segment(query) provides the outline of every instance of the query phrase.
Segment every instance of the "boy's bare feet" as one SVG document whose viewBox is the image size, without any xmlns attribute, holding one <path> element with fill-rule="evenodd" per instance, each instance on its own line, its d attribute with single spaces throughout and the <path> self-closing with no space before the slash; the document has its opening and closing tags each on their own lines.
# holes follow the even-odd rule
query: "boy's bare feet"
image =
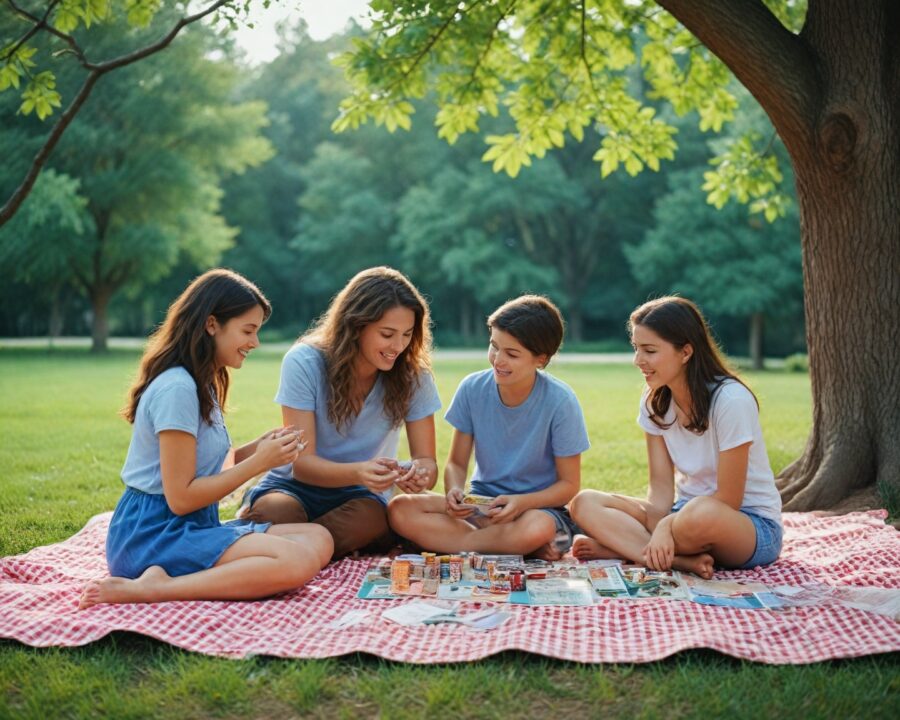
<svg viewBox="0 0 900 720">
<path fill-rule="evenodd" d="M 708 553 L 701 553 L 699 554 L 686 556 L 676 555 L 673 561 L 673 568 L 680 571 L 693 573 L 704 579 L 708 580 L 712 578 L 714 573 L 714 558 Z"/>
<path fill-rule="evenodd" d="M 147 569 L 138 579 L 131 579 L 116 577 L 107 577 L 100 580 L 92 580 L 85 587 L 80 598 L 79 609 L 85 609 L 101 603 L 123 603 L 152 602 L 159 596 L 159 591 L 164 584 L 171 579 L 162 567 L 153 566 Z"/>
</svg>

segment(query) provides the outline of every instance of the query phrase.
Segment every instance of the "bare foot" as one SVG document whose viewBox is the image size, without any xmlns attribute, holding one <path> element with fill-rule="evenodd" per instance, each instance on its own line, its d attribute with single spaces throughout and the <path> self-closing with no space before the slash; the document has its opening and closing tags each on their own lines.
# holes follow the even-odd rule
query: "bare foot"
<svg viewBox="0 0 900 720">
<path fill-rule="evenodd" d="M 613 559 L 618 558 L 621 556 L 590 537 L 583 535 L 577 535 L 572 546 L 572 553 L 575 558 L 580 560 L 601 559 Z"/>
<path fill-rule="evenodd" d="M 560 560 L 564 554 L 558 549 L 554 543 L 549 542 L 532 553 L 529 554 L 529 557 L 533 557 L 539 559 L 551 562 Z"/>
<path fill-rule="evenodd" d="M 153 602 L 161 585 L 171 579 L 161 566 L 151 566 L 138 579 L 131 579 L 116 577 L 107 577 L 100 580 L 90 581 L 85 587 L 80 598 L 79 609 L 86 609 L 98 604 L 105 603 L 115 604 L 120 603 Z"/>
<path fill-rule="evenodd" d="M 714 569 L 714 558 L 708 553 L 702 553 L 694 555 L 676 555 L 673 561 L 673 568 L 682 571 L 693 573 L 704 579 L 708 580 L 713 577 Z"/>
</svg>

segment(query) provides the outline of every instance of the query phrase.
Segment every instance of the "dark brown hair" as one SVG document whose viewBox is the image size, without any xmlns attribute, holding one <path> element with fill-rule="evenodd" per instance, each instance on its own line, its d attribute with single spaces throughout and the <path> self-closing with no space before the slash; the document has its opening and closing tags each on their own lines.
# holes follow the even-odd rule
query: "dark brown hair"
<svg viewBox="0 0 900 720">
<path fill-rule="evenodd" d="M 546 355 L 548 364 L 550 359 L 559 349 L 562 343 L 564 332 L 564 323 L 561 313 L 555 304 L 546 297 L 537 295 L 524 295 L 508 301 L 492 313 L 487 320 L 488 329 L 496 328 L 510 334 L 530 352 L 535 355 Z"/>
<path fill-rule="evenodd" d="M 298 341 L 318 347 L 324 353 L 329 392 L 328 419 L 337 429 L 341 428 L 361 411 L 361 400 L 353 394 L 355 364 L 359 351 L 359 337 L 365 327 L 381 319 L 386 312 L 397 307 L 406 307 L 414 313 L 415 320 L 409 345 L 397 358 L 390 371 L 380 371 L 384 387 L 384 412 L 394 427 L 399 427 L 407 415 L 412 396 L 418 386 L 420 373 L 431 371 L 430 354 L 432 344 L 430 315 L 427 303 L 405 275 L 391 268 L 382 266 L 361 271 L 335 296 L 328 309 L 311 330 L 303 334 Z"/>
<path fill-rule="evenodd" d="M 628 323 L 629 335 L 637 325 L 648 328 L 665 341 L 680 349 L 689 343 L 694 351 L 686 364 L 687 382 L 691 398 L 691 412 L 687 429 L 701 434 L 709 428 L 709 416 L 714 392 L 728 379 L 734 380 L 747 387 L 726 362 L 699 308 L 692 301 L 676 296 L 667 296 L 646 302 L 631 313 Z M 663 420 L 673 399 L 669 386 L 663 386 L 649 392 L 646 402 L 648 413 L 652 421 L 660 428 L 668 428 L 673 423 L 665 424 Z"/>
<path fill-rule="evenodd" d="M 139 400 L 150 383 L 163 372 L 173 367 L 182 366 L 190 373 L 196 383 L 201 417 L 210 424 L 215 403 L 224 410 L 229 387 L 229 373 L 227 368 L 215 366 L 216 347 L 214 338 L 205 330 L 210 315 L 221 325 L 259 305 L 263 309 L 264 321 L 271 315 L 271 304 L 255 285 L 237 273 L 224 269 L 213 269 L 197 277 L 169 307 L 165 320 L 151 335 L 141 361 L 138 376 L 129 391 L 127 404 L 122 413 L 129 422 L 134 422 Z"/>
</svg>

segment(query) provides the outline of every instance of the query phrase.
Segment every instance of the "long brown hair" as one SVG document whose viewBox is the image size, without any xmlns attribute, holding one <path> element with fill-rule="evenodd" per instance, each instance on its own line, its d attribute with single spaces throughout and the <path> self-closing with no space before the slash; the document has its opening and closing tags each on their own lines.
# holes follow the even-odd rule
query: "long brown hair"
<svg viewBox="0 0 900 720">
<path fill-rule="evenodd" d="M 687 429 L 701 434 L 709 428 L 709 416 L 714 392 L 728 379 L 734 380 L 747 387 L 726 362 L 699 308 L 692 301 L 676 296 L 667 296 L 646 302 L 631 313 L 628 324 L 629 334 L 638 325 L 646 327 L 679 350 L 687 344 L 692 346 L 693 352 L 686 365 L 687 382 L 691 398 L 691 412 Z M 663 386 L 650 391 L 645 404 L 651 419 L 659 428 L 667 428 L 673 425 L 662 422 L 672 402 L 672 394 L 669 386 Z"/>
<path fill-rule="evenodd" d="M 210 315 L 221 325 L 257 306 L 262 308 L 265 321 L 271 314 L 271 304 L 255 285 L 237 273 L 224 269 L 213 269 L 197 277 L 169 307 L 165 320 L 151 335 L 143 355 L 137 377 L 129 391 L 127 403 L 121 414 L 130 422 L 134 422 L 139 400 L 151 382 L 163 372 L 173 367 L 182 366 L 190 373 L 196 384 L 201 417 L 210 424 L 215 403 L 224 410 L 229 387 L 229 373 L 226 367 L 215 368 L 216 348 L 214 338 L 205 330 Z"/>
<path fill-rule="evenodd" d="M 418 291 L 403 274 L 391 268 L 382 266 L 361 271 L 335 296 L 325 314 L 319 318 L 313 327 L 297 340 L 318 347 L 324 353 L 329 392 L 328 419 L 339 430 L 361 411 L 361 402 L 354 394 L 354 372 L 361 332 L 366 326 L 378 321 L 388 310 L 403 306 L 414 312 L 415 320 L 410 343 L 398 357 L 390 371 L 380 371 L 384 386 L 384 412 L 394 427 L 400 426 L 406 417 L 413 393 L 418 386 L 420 373 L 431 370 L 430 353 L 432 344 L 430 315 L 427 303 Z"/>
</svg>

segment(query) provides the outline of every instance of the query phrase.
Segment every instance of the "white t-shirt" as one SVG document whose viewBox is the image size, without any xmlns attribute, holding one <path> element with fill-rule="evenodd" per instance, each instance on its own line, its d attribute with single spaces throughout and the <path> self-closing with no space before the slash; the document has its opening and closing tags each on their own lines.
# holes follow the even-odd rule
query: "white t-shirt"
<svg viewBox="0 0 900 720">
<path fill-rule="evenodd" d="M 746 484 L 741 509 L 781 523 L 781 499 L 775 484 L 760 426 L 758 408 L 752 393 L 738 381 L 726 380 L 714 393 L 711 405 L 709 429 L 701 434 L 693 433 L 676 421 L 674 401 L 663 419 L 666 424 L 673 423 L 667 428 L 661 428 L 651 421 L 647 404 L 648 391 L 643 392 L 637 423 L 649 434 L 663 437 L 674 466 L 677 500 L 689 500 L 695 497 L 711 495 L 716 491 L 719 453 L 750 442 Z"/>
</svg>

